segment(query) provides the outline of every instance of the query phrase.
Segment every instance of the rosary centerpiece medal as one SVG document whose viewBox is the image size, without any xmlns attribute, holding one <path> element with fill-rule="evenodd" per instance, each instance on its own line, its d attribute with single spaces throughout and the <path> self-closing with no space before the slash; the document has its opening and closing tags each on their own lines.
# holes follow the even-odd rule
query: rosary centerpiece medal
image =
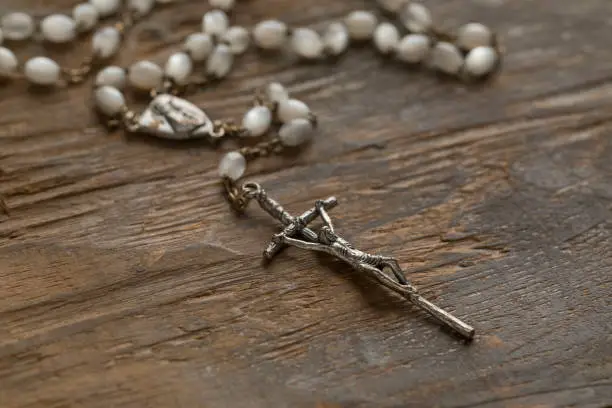
<svg viewBox="0 0 612 408">
<path fill-rule="evenodd" d="M 168 94 L 161 94 L 156 96 L 150 103 L 148 107 L 141 115 L 133 130 L 139 132 L 150 134 L 162 138 L 178 140 L 206 137 L 214 138 L 216 134 L 212 120 L 207 116 L 205 112 L 187 100 Z"/>
</svg>

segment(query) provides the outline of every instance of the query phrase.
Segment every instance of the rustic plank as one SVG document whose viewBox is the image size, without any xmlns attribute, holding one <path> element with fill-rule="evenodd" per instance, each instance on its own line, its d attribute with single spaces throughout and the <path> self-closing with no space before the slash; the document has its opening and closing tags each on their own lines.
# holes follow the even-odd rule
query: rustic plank
<svg viewBox="0 0 612 408">
<path fill-rule="evenodd" d="M 279 407 L 495 407 L 604 406 L 612 401 L 611 221 L 612 178 L 610 121 L 612 54 L 607 36 L 612 3 L 602 0 L 428 1 L 436 16 L 450 28 L 475 19 L 497 28 L 507 51 L 502 75 L 484 84 L 472 87 L 388 63 L 368 49 L 354 50 L 335 64 L 298 66 L 289 59 L 246 56 L 227 82 L 193 98 L 215 117 L 239 117 L 256 89 L 272 79 L 283 81 L 318 112 L 322 126 L 315 142 L 304 153 L 262 160 L 251 168 L 251 176 L 295 213 L 310 207 L 315 199 L 335 195 L 341 200 L 334 216 L 342 233 L 364 249 L 396 255 L 424 294 L 476 326 L 479 334 L 470 346 L 447 334 L 423 314 L 327 257 L 289 249 L 264 268 L 258 257 L 277 226 L 255 207 L 239 218 L 223 202 L 215 172 L 221 152 L 201 143 L 175 144 L 103 132 L 90 110 L 88 86 L 61 92 L 36 92 L 19 83 L 3 86 L 0 102 L 0 193 L 5 211 L 0 217 L 0 398 L 2 407 L 136 406 Z M 198 23 L 206 3 L 189 1 L 164 8 L 136 28 L 119 60 L 126 65 L 135 57 L 162 61 Z M 320 24 L 367 3 L 358 0 L 297 2 L 264 0 L 238 4 L 235 21 L 247 25 L 272 15 L 295 24 Z M 7 0 L 1 9 L 34 9 L 41 14 L 71 7 L 72 1 Z M 50 52 L 66 63 L 75 63 L 86 50 L 86 45 Z M 20 56 L 41 51 L 36 44 L 19 49 Z"/>
</svg>

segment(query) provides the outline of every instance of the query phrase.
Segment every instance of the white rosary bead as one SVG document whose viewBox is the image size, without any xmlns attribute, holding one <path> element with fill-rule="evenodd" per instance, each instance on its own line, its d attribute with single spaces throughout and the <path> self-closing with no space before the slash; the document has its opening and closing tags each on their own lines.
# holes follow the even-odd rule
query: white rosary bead
<svg viewBox="0 0 612 408">
<path fill-rule="evenodd" d="M 218 169 L 219 175 L 223 178 L 228 178 L 234 181 L 238 180 L 244 173 L 246 169 L 246 159 L 241 153 L 233 151 L 226 154 L 221 160 Z"/>
<path fill-rule="evenodd" d="M 315 59 L 321 57 L 323 53 L 323 44 L 321 38 L 317 32 L 308 28 L 298 28 L 293 31 L 291 42 L 292 47 L 296 54 L 305 59 Z"/>
<path fill-rule="evenodd" d="M 282 144 L 286 146 L 293 147 L 303 144 L 311 139 L 313 134 L 314 128 L 312 123 L 307 119 L 301 118 L 297 118 L 281 126 L 279 130 L 279 138 Z"/>
<path fill-rule="evenodd" d="M 457 44 L 464 49 L 469 50 L 481 46 L 488 46 L 492 45 L 493 39 L 493 34 L 491 30 L 483 24 L 477 23 L 468 23 L 459 29 L 457 37 Z"/>
<path fill-rule="evenodd" d="M 117 29 L 113 27 L 104 27 L 95 32 L 92 38 L 92 46 L 94 54 L 99 57 L 105 59 L 113 56 L 118 51 L 121 40 L 121 35 Z"/>
<path fill-rule="evenodd" d="M 221 10 L 212 10 L 204 14 L 202 21 L 202 31 L 212 36 L 220 36 L 228 30 L 229 24 L 229 20 L 225 12 Z"/>
<path fill-rule="evenodd" d="M 270 128 L 272 121 L 272 114 L 269 108 L 265 106 L 257 106 L 250 109 L 243 117 L 242 125 L 247 131 L 249 136 L 258 137 L 266 133 Z"/>
<path fill-rule="evenodd" d="M 188 36 L 185 40 L 184 44 L 184 48 L 189 54 L 193 60 L 197 62 L 206 60 L 209 57 L 213 50 L 214 44 L 212 39 L 210 35 L 201 33 L 193 33 Z"/>
<path fill-rule="evenodd" d="M 284 123 L 287 123 L 292 120 L 300 118 L 304 119 L 308 119 L 310 116 L 310 110 L 308 106 L 303 102 L 299 100 L 295 99 L 288 99 L 279 103 L 278 110 L 277 114 L 280 121 Z"/>
<path fill-rule="evenodd" d="M 266 95 L 269 101 L 278 104 L 289 99 L 289 94 L 283 85 L 277 82 L 271 82 L 266 88 Z"/>
<path fill-rule="evenodd" d="M 164 69 L 166 77 L 170 78 L 174 82 L 179 85 L 183 85 L 187 83 L 193 69 L 193 64 L 191 58 L 187 54 L 182 52 L 178 52 L 170 56 L 167 61 Z"/>
<path fill-rule="evenodd" d="M 98 109 L 104 114 L 108 116 L 114 116 L 120 113 L 125 106 L 125 100 L 121 91 L 111 86 L 103 86 L 96 89 L 94 93 L 94 98 Z"/>
<path fill-rule="evenodd" d="M 128 70 L 128 80 L 131 85 L 136 88 L 144 91 L 148 91 L 155 89 L 161 85 L 163 78 L 163 71 L 158 65 L 150 61 L 145 60 L 134 63 Z"/>
<path fill-rule="evenodd" d="M 233 8 L 235 4 L 235 0 L 209 0 L 209 5 L 213 8 L 217 8 L 222 10 L 226 12 L 230 11 Z"/>
<path fill-rule="evenodd" d="M 345 23 L 351 39 L 359 41 L 368 40 L 371 38 L 375 30 L 377 23 L 377 18 L 373 13 L 366 11 L 358 10 L 350 13 L 348 15 L 345 19 Z"/>
<path fill-rule="evenodd" d="M 61 69 L 59 65 L 54 61 L 46 57 L 34 57 L 26 62 L 24 69 L 24 73 L 26 77 L 31 83 L 39 85 L 54 85 L 59 81 Z"/>
<path fill-rule="evenodd" d="M 76 35 L 76 24 L 74 20 L 66 15 L 58 14 L 53 14 L 44 18 L 41 23 L 40 26 L 42 34 L 45 40 L 55 43 L 63 43 L 68 42 L 74 39 Z"/>
<path fill-rule="evenodd" d="M 82 3 L 74 7 L 72 14 L 73 18 L 76 23 L 76 28 L 81 31 L 88 31 L 94 28 L 97 23 L 99 19 L 99 15 L 97 10 L 92 4 L 88 3 Z"/>
<path fill-rule="evenodd" d="M 237 26 L 233 26 L 228 29 L 222 36 L 222 41 L 227 43 L 233 53 L 238 55 L 243 53 L 247 50 L 250 43 L 250 35 L 247 29 L 243 27 Z"/>
<path fill-rule="evenodd" d="M 33 18 L 28 14 L 21 12 L 15 12 L 4 15 L 0 21 L 0 26 L 2 27 L 3 33 L 5 38 L 11 40 L 24 40 L 30 37 L 34 33 L 35 25 Z"/>
<path fill-rule="evenodd" d="M 409 63 L 417 63 L 421 62 L 426 58 L 430 51 L 431 41 L 429 37 L 423 34 L 408 34 L 399 43 L 396 50 L 397 58 L 401 61 Z"/>
<path fill-rule="evenodd" d="M 120 67 L 116 66 L 108 66 L 99 71 L 95 80 L 95 85 L 99 87 L 104 86 L 110 86 L 120 90 L 125 87 L 126 79 L 126 73 L 124 69 Z"/>
<path fill-rule="evenodd" d="M 401 9 L 408 1 L 409 0 L 377 0 L 378 4 L 382 8 L 386 11 L 392 13 L 398 13 Z"/>
<path fill-rule="evenodd" d="M 17 58 L 13 52 L 7 48 L 3 47 L 0 47 L 0 76 L 2 76 L 14 73 L 16 71 L 18 64 Z"/>
<path fill-rule="evenodd" d="M 216 46 L 208 60 L 206 69 L 208 74 L 216 77 L 217 78 L 222 78 L 226 76 L 230 71 L 232 67 L 234 57 L 228 45 L 220 44 Z"/>
<path fill-rule="evenodd" d="M 430 12 L 426 7 L 419 3 L 409 3 L 402 8 L 400 19 L 406 28 L 413 33 L 423 33 L 428 31 L 432 25 L 432 20 Z"/>
<path fill-rule="evenodd" d="M 106 17 L 110 16 L 114 14 L 118 11 L 121 6 L 121 0 L 89 0 L 89 3 L 93 5 L 97 10 L 101 17 Z"/>
<path fill-rule="evenodd" d="M 338 56 L 347 50 L 350 40 L 348 30 L 345 24 L 338 22 L 332 22 L 327 28 L 323 36 L 323 42 L 325 50 L 330 56 Z"/>
<path fill-rule="evenodd" d="M 496 66 L 498 57 L 495 49 L 488 46 L 480 46 L 471 50 L 467 55 L 465 59 L 465 71 L 472 76 L 483 76 L 491 73 Z"/>
<path fill-rule="evenodd" d="M 438 42 L 431 51 L 431 62 L 434 67 L 447 74 L 457 74 L 463 65 L 464 59 L 458 48 L 453 44 L 446 42 Z"/>
<path fill-rule="evenodd" d="M 400 35 L 398 29 L 392 24 L 387 22 L 383 22 L 377 26 L 374 35 L 374 43 L 379 52 L 386 54 L 390 53 L 395 50 L 399 43 L 400 39 Z"/>
<path fill-rule="evenodd" d="M 277 20 L 265 20 L 256 25 L 253 30 L 253 36 L 255 44 L 262 49 L 279 49 L 283 47 L 286 41 L 288 33 L 288 28 L 286 24 Z"/>
</svg>

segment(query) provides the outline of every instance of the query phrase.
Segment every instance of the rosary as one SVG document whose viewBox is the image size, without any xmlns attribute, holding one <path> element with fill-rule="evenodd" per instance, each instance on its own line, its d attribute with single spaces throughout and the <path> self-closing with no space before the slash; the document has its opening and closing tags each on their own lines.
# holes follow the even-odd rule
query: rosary
<svg viewBox="0 0 612 408">
<path fill-rule="evenodd" d="M 357 249 L 336 232 L 329 212 L 339 203 L 335 197 L 316 201 L 312 207 L 300 215 L 291 215 L 258 184 L 253 182 L 240 183 L 249 161 L 303 145 L 311 141 L 317 127 L 317 117 L 304 102 L 292 98 L 280 83 L 270 83 L 263 93 L 255 95 L 253 106 L 245 113 L 240 124 L 210 119 L 203 110 L 183 98 L 225 78 L 230 72 L 236 59 L 253 45 L 268 52 L 290 52 L 302 60 L 316 61 L 340 56 L 352 44 L 372 43 L 378 52 L 408 65 L 422 65 L 445 75 L 472 82 L 491 75 L 500 68 L 501 54 L 496 35 L 481 23 L 467 23 L 452 33 L 437 28 L 428 9 L 422 4 L 406 0 L 376 0 L 383 13 L 360 10 L 352 11 L 340 21 L 330 23 L 322 33 L 309 28 L 291 27 L 280 21 L 271 19 L 259 22 L 251 29 L 230 25 L 228 14 L 235 7 L 235 0 L 208 0 L 212 9 L 203 15 L 201 31 L 188 35 L 180 50 L 169 57 L 163 68 L 151 61 L 139 61 L 126 68 L 107 64 L 119 51 L 122 41 L 132 27 L 152 12 L 155 7 L 168 7 L 172 0 L 90 0 L 74 7 L 72 15 L 52 14 L 36 22 L 28 13 L 14 11 L 0 17 L 0 45 L 35 38 L 50 43 L 68 43 L 93 30 L 90 55 L 74 68 L 62 67 L 50 58 L 40 56 L 30 58 L 22 66 L 8 46 L 0 46 L 0 77 L 9 80 L 26 80 L 34 86 L 59 88 L 81 84 L 95 73 L 93 97 L 96 108 L 106 126 L 168 139 L 180 140 L 206 138 L 215 144 L 226 138 L 256 138 L 259 143 L 224 154 L 218 166 L 226 198 L 235 211 L 243 212 L 253 200 L 267 213 L 281 224 L 283 230 L 273 236 L 263 253 L 265 259 L 270 260 L 287 246 L 326 253 L 343 261 L 424 310 L 441 323 L 469 341 L 474 337 L 474 328 L 425 299 L 407 279 L 397 260 L 393 257 L 371 254 Z M 134 94 L 150 95 L 151 100 L 144 112 L 136 113 L 128 107 L 124 91 L 128 86 Z M 308 226 L 318 219 L 323 225 L 316 231 Z"/>
</svg>

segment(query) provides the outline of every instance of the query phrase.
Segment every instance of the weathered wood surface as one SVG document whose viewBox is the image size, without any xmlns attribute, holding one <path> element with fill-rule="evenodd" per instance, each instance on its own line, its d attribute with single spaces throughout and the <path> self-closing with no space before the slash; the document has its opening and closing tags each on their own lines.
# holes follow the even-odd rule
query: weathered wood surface
<svg viewBox="0 0 612 408">
<path fill-rule="evenodd" d="M 610 42 L 612 3 L 608 0 L 433 0 L 425 2 L 449 28 L 476 19 L 498 29 L 507 51 L 502 75 L 486 84 L 471 87 L 385 62 L 368 49 L 353 50 L 336 64 L 301 66 L 287 60 L 247 55 L 226 83 L 193 99 L 216 117 L 238 117 L 248 104 L 254 90 L 273 79 L 283 81 L 320 114 L 321 132 L 311 147 L 300 155 L 262 160 L 252 167 L 250 174 L 295 213 L 310 207 L 315 199 L 337 194 L 342 203 L 334 212 L 338 230 L 365 250 L 396 255 L 425 295 L 477 326 L 478 338 L 469 346 L 446 334 L 425 315 L 329 258 L 290 248 L 264 269 L 258 257 L 277 225 L 256 207 L 242 217 L 233 216 L 221 196 L 215 169 L 221 152 L 199 142 L 182 145 L 104 133 L 90 109 L 89 86 L 51 93 L 30 92 L 25 85 L 7 85 L 0 90 L 0 192 L 9 211 L 0 221 L 0 407 L 410 407 L 550 407 L 567 406 L 600 407 L 612 403 L 612 309 L 611 305 L 612 249 L 612 48 Z M 125 65 L 137 57 L 162 61 L 198 23 L 206 2 L 189 1 L 158 12 L 130 36 L 120 58 Z M 309 2 L 261 0 L 240 3 L 234 21 L 247 25 L 270 15 L 301 25 L 332 20 L 364 2 L 315 0 Z M 74 1 L 3 0 L 3 7 L 45 12 L 68 8 Z M 55 51 L 66 62 L 76 62 L 86 47 Z M 21 55 L 36 51 L 36 46 L 20 50 Z"/>
</svg>

